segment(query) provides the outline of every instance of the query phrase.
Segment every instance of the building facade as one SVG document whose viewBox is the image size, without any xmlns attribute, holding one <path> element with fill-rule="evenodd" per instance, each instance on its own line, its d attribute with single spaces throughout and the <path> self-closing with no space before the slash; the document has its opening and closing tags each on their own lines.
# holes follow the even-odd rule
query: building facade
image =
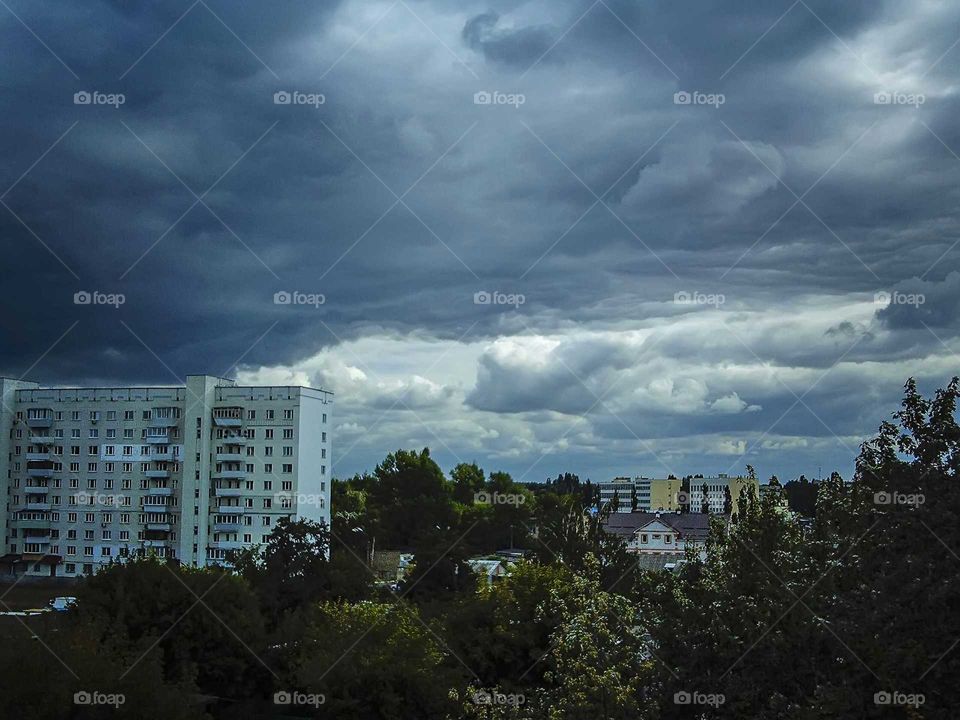
<svg viewBox="0 0 960 720">
<path fill-rule="evenodd" d="M 636 495 L 636 512 L 665 511 L 674 511 L 679 509 L 681 481 L 675 478 L 661 479 L 640 476 L 635 478 L 619 477 L 609 481 L 599 483 L 601 507 L 607 507 L 616 495 L 618 500 L 617 513 L 629 513 L 633 511 L 631 499 Z"/>
<path fill-rule="evenodd" d="M 725 474 L 709 477 L 694 477 L 689 479 L 689 511 L 693 513 L 703 512 L 703 503 L 707 503 L 709 513 L 716 514 L 727 512 L 726 505 L 729 497 L 730 506 L 729 510 L 734 513 L 739 512 L 739 501 L 741 492 L 744 488 L 753 493 L 755 497 L 759 496 L 759 482 L 755 479 L 740 476 L 730 477 Z"/>
<path fill-rule="evenodd" d="M 0 378 L 0 476 L 7 508 L 0 515 L 0 534 L 5 538 L 0 574 L 72 577 L 93 572 L 114 560 L 151 553 L 194 566 L 225 564 L 229 552 L 262 542 L 282 517 L 329 522 L 333 394 L 328 391 L 296 386 L 259 387 L 239 386 L 232 380 L 191 374 L 180 387 L 44 388 L 35 383 Z"/>
</svg>

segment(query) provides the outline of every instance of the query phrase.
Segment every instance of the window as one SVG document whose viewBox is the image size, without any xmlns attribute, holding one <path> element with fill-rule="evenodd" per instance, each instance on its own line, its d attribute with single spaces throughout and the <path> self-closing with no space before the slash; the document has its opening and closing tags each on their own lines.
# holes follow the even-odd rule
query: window
<svg viewBox="0 0 960 720">
<path fill-rule="evenodd" d="M 282 452 L 284 457 L 292 457 L 293 455 L 293 447 L 291 446 L 283 446 Z"/>
<path fill-rule="evenodd" d="M 293 465 L 291 464 L 283 464 L 282 467 L 282 472 L 285 473 L 292 473 L 293 471 Z"/>
<path fill-rule="evenodd" d="M 283 438 L 286 439 L 292 439 L 293 437 L 293 430 L 292 428 L 288 428 L 283 430 Z"/>
<path fill-rule="evenodd" d="M 290 420 L 293 419 L 293 410 L 291 409 L 286 409 L 282 412 L 284 413 L 283 415 L 284 419 Z"/>
<path fill-rule="evenodd" d="M 269 409 L 265 411 L 267 420 L 273 420 L 275 417 L 275 411 L 271 409 Z"/>
<path fill-rule="evenodd" d="M 124 418 L 122 418 L 126 421 L 133 421 L 134 419 L 134 411 L 130 410 L 126 410 L 125 412 L 124 410 Z"/>
<path fill-rule="evenodd" d="M 265 439 L 273 439 L 274 435 L 274 433 L 273 429 L 266 429 L 265 432 Z"/>
<path fill-rule="evenodd" d="M 327 415 L 328 414 L 324 413 L 322 415 L 322 422 L 325 423 L 327 422 Z"/>
<path fill-rule="evenodd" d="M 263 508 L 266 509 L 270 509 L 272 506 L 272 500 L 269 498 L 264 498 L 263 501 Z"/>
<path fill-rule="evenodd" d="M 272 464 L 265 464 L 264 467 L 264 472 L 267 473 L 271 473 L 273 472 L 273 468 Z"/>
<path fill-rule="evenodd" d="M 256 418 L 256 411 L 254 410 L 248 410 L 247 413 L 247 419 L 250 420 L 255 420 Z"/>
<path fill-rule="evenodd" d="M 116 420 L 116 411 L 110 410 L 109 412 L 108 410 L 106 416 L 107 420 Z"/>
<path fill-rule="evenodd" d="M 267 457 L 271 457 L 273 454 L 273 448 L 272 446 L 268 446 L 264 448 L 264 455 Z"/>
<path fill-rule="evenodd" d="M 641 543 L 645 544 L 648 543 L 648 535 L 644 533 L 645 534 L 641 534 L 640 539 Z"/>
</svg>

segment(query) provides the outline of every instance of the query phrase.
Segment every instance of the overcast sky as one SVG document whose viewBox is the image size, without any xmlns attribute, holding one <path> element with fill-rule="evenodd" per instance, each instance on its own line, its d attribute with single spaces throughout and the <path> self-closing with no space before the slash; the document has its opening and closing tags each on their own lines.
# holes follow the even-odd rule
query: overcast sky
<svg viewBox="0 0 960 720">
<path fill-rule="evenodd" d="M 960 3 L 811 0 L 684 3 L 628 0 L 396 0 L 254 2 L 3 0 L 0 4 L 0 201 L 1 374 L 48 384 L 171 384 L 190 372 L 227 375 L 243 382 L 312 385 L 336 392 L 335 475 L 372 468 L 391 449 L 429 446 L 446 470 L 461 459 L 536 481 L 565 470 L 596 480 L 618 475 L 735 472 L 752 463 L 763 477 L 850 471 L 858 447 L 896 407 L 911 374 L 928 393 L 960 369 L 959 125 Z"/>
</svg>

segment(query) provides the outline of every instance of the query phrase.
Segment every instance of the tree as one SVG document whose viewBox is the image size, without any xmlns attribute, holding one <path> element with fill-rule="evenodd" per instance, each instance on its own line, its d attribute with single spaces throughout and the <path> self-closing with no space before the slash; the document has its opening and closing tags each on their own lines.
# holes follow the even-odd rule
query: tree
<svg viewBox="0 0 960 720">
<path fill-rule="evenodd" d="M 345 547 L 336 552 L 330 551 L 330 534 L 326 525 L 306 520 L 294 521 L 284 518 L 277 523 L 264 544 L 240 551 L 234 561 L 237 572 L 248 581 L 259 597 L 262 608 L 272 625 L 276 625 L 282 614 L 316 601 L 346 598 L 356 600 L 367 596 L 372 574 L 360 557 Z"/>
<path fill-rule="evenodd" d="M 265 636 L 256 598 L 244 579 L 219 569 L 194 569 L 147 558 L 111 565 L 81 581 L 76 590 L 78 622 L 100 632 L 103 641 L 127 649 L 156 647 L 166 681 L 174 684 L 195 682 L 203 692 L 230 697 L 243 697 L 263 687 L 263 667 L 250 663 L 250 652 L 263 652 Z"/>
<path fill-rule="evenodd" d="M 418 618 L 416 608 L 404 604 L 364 602 L 353 604 L 341 602 L 320 604 L 300 617 L 291 619 L 279 652 L 281 684 L 284 690 L 324 696 L 324 701 L 318 710 L 325 717 L 364 720 L 372 719 L 443 718 L 453 706 L 447 691 L 463 682 L 462 672 L 451 670 L 435 630 L 430 629 Z"/>
</svg>

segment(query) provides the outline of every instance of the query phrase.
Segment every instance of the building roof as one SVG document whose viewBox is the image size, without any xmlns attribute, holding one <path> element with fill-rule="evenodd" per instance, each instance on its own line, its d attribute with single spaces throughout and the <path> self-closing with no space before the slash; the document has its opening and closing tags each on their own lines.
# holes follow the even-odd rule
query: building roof
<svg viewBox="0 0 960 720">
<path fill-rule="evenodd" d="M 645 512 L 635 512 L 631 513 L 612 513 L 604 524 L 604 529 L 608 532 L 622 536 L 631 536 L 639 530 L 654 521 L 658 521 L 673 528 L 680 537 L 696 541 L 705 541 L 709 533 L 710 514 L 702 513 Z"/>
</svg>

